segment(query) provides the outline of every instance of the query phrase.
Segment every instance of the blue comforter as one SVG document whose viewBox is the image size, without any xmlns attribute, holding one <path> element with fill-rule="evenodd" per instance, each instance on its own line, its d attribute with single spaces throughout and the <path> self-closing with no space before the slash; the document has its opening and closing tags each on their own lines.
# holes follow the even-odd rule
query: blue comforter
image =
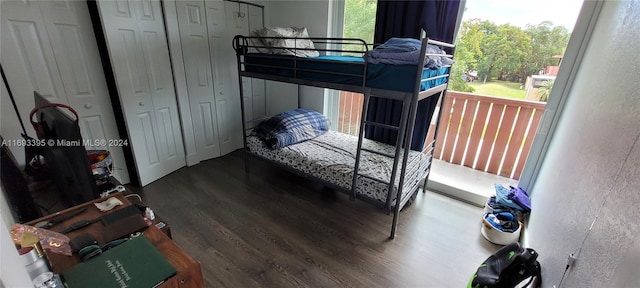
<svg viewBox="0 0 640 288">
<path fill-rule="evenodd" d="M 297 143 L 312 139 L 323 134 L 328 131 L 330 125 L 328 119 L 323 115 L 318 112 L 308 109 L 298 108 L 298 109 L 287 111 L 274 116 L 269 119 L 258 124 L 254 130 L 255 134 L 264 141 L 267 146 L 272 149 L 279 149 Z"/>
<path fill-rule="evenodd" d="M 385 43 L 366 53 L 365 58 L 367 62 L 375 64 L 410 65 L 416 65 L 420 59 L 421 41 L 413 38 L 394 38 L 396 37 L 388 39 Z M 454 62 L 450 58 L 438 56 L 427 56 L 425 67 L 433 69 L 438 69 L 446 65 L 450 65 Z M 428 44 L 426 49 L 426 53 L 431 54 L 445 54 L 438 46 L 434 45 Z"/>
</svg>

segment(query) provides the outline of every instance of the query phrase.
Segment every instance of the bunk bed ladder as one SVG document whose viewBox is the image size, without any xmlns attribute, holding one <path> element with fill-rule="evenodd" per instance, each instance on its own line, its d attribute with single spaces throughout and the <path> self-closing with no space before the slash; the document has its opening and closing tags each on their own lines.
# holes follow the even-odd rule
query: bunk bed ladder
<svg viewBox="0 0 640 288">
<path fill-rule="evenodd" d="M 358 141 L 354 166 L 353 178 L 352 180 L 350 200 L 354 201 L 356 197 L 356 191 L 358 175 L 360 160 L 362 149 L 362 144 L 364 136 L 364 132 L 366 123 L 366 116 L 368 112 L 368 108 L 371 95 L 370 89 L 364 89 L 363 94 L 364 99 L 363 108 L 361 114 L 361 118 L 358 136 Z"/>
<path fill-rule="evenodd" d="M 400 155 L 403 150 L 409 151 L 410 142 L 407 142 L 407 138 L 403 136 L 407 133 L 412 133 L 407 131 L 408 126 L 412 126 L 408 120 L 410 110 L 413 106 L 411 102 L 413 94 L 406 94 L 404 100 L 400 120 L 400 124 L 398 133 L 396 139 L 394 159 L 388 190 L 385 206 L 388 214 L 391 210 L 391 204 L 394 194 L 400 195 L 402 188 L 403 181 L 401 180 L 398 186 L 398 189 L 395 189 L 395 181 L 398 175 L 398 169 L 400 168 L 402 172 L 406 167 L 406 163 L 408 160 L 408 154 L 404 152 L 404 156 L 402 159 L 401 167 L 399 167 Z M 395 206 L 400 206 L 400 197 L 396 197 L 396 202 Z M 407 145 L 406 149 L 402 148 Z M 411 141 L 410 137 L 408 141 Z"/>
<path fill-rule="evenodd" d="M 413 94 L 406 94 L 403 100 L 403 104 L 399 126 L 385 124 L 369 121 L 367 121 L 368 108 L 371 95 L 369 88 L 364 90 L 364 102 L 361 117 L 358 142 L 355 159 L 354 172 L 351 189 L 351 199 L 356 199 L 356 191 L 360 160 L 363 151 L 394 158 L 391 176 L 389 181 L 387 197 L 385 204 L 386 213 L 391 213 L 391 202 L 392 196 L 396 191 L 394 185 L 398 172 L 400 158 L 400 154 L 403 149 L 406 137 L 404 137 L 407 127 L 409 113 L 412 107 L 411 102 Z M 361 147 L 364 137 L 364 132 L 367 126 L 381 127 L 381 128 L 398 131 L 398 135 L 396 139 L 395 147 L 396 147 L 394 155 L 389 155 Z M 406 166 L 407 156 L 404 155 L 402 169 Z M 398 199 L 395 204 L 400 206 L 400 199 Z"/>
<path fill-rule="evenodd" d="M 404 102 L 401 121 L 403 122 L 403 126 L 408 126 L 406 130 L 402 129 L 403 133 L 398 135 L 397 142 L 401 142 L 407 147 L 403 150 L 401 145 L 396 147 L 396 157 L 394 164 L 391 180 L 395 181 L 395 177 L 397 173 L 397 162 L 399 159 L 399 154 L 402 149 L 403 155 L 401 166 L 400 178 L 396 195 L 396 201 L 394 207 L 392 225 L 389 239 L 394 239 L 402 200 L 404 181 L 409 154 L 417 111 L 417 97 L 418 93 L 417 91 L 412 95 L 406 97 L 412 97 L 412 100 L 405 100 Z M 387 204 L 390 205 L 392 195 L 390 192 L 387 198 Z M 390 187 L 392 187 L 395 182 L 391 182 Z M 424 57 L 421 65 L 424 66 Z M 423 50 L 425 47 L 423 44 Z"/>
</svg>

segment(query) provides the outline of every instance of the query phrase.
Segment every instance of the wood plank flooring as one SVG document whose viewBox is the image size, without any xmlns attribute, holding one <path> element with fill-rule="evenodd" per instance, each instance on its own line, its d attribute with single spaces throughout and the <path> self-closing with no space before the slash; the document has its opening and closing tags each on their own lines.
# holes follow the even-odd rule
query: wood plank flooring
<svg viewBox="0 0 640 288">
<path fill-rule="evenodd" d="M 174 240 L 202 265 L 204 277 L 208 287 L 464 287 L 477 266 L 500 247 L 487 242 L 480 234 L 482 209 L 431 192 L 420 193 L 413 205 L 401 212 L 396 239 L 388 239 L 392 217 L 371 205 L 360 201 L 351 202 L 346 194 L 329 190 L 315 183 L 254 159 L 250 161 L 250 173 L 245 173 L 243 152 L 237 151 L 226 156 L 181 169 L 143 188 L 129 187 L 170 224 Z"/>
</svg>

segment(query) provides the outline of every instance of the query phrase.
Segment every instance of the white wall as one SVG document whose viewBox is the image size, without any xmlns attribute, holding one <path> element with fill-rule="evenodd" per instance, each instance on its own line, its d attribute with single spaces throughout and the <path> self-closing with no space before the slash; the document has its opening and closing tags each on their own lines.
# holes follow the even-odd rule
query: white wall
<svg viewBox="0 0 640 288">
<path fill-rule="evenodd" d="M 277 26 L 278 27 L 306 27 L 310 37 L 325 37 L 330 36 L 328 21 L 330 13 L 330 0 L 299 0 L 297 1 L 270 1 L 262 2 L 265 6 L 265 25 L 269 27 Z M 267 112 L 273 114 L 283 111 L 287 109 L 296 108 L 295 102 L 298 91 L 297 85 L 278 83 L 267 81 L 267 96 L 268 102 Z M 301 98 L 298 106 L 322 112 L 324 104 L 324 89 L 320 88 L 300 86 Z"/>
<path fill-rule="evenodd" d="M 14 219 L 4 192 L 0 185 L 0 279 L 0 287 L 26 287 L 32 284 L 24 266 L 16 265 L 20 260 L 9 233 L 11 225 L 15 223 Z M 1 92 L 0 106 L 1 110 L 0 115 L 0 119 L 2 135 L 5 140 L 10 139 L 23 139 L 20 135 L 22 130 L 16 116 L 5 86 L 3 82 L 0 88 Z M 24 165 L 24 148 L 10 146 L 9 149 L 19 163 Z M 35 134 L 33 128 L 28 122 L 24 122 L 30 136 Z M 28 115 L 23 115 L 23 117 L 28 117 Z"/>
<path fill-rule="evenodd" d="M 640 287 L 638 280 L 627 278 L 639 274 L 638 266 L 623 265 L 623 263 L 638 263 L 640 234 L 640 146 L 640 74 L 637 68 L 640 64 L 640 1 L 607 1 L 604 5 L 586 51 L 541 170 L 532 190 L 532 211 L 525 236 L 525 245 L 538 250 L 543 269 L 544 287 L 552 287 L 560 282 L 569 253 L 576 253 L 586 237 L 584 245 L 574 265 L 568 272 L 562 287 L 632 287 L 626 284 L 634 282 L 633 287 Z M 597 219 L 590 233 L 589 228 L 597 215 Z"/>
<path fill-rule="evenodd" d="M 18 253 L 14 245 L 9 232 L 11 225 L 15 222 L 11 214 L 5 198 L 4 193 L 0 187 L 0 256 L 0 287 L 32 287 L 32 283 L 24 266 L 19 265 L 20 261 Z"/>
</svg>

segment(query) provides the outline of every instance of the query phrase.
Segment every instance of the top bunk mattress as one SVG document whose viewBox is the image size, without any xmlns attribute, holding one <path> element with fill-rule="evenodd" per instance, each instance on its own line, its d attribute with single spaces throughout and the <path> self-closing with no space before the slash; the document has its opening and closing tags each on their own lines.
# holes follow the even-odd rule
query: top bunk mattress
<svg viewBox="0 0 640 288">
<path fill-rule="evenodd" d="M 365 63 L 363 57 L 347 56 L 335 56 L 301 57 L 260 53 L 249 53 L 244 56 L 245 71 L 249 72 L 301 79 L 312 81 L 351 85 L 362 86 L 362 76 L 366 69 L 366 87 L 412 93 L 414 89 L 414 84 L 416 73 L 416 65 L 398 65 Z M 422 79 L 449 74 L 449 67 L 443 67 L 438 69 L 423 69 Z M 435 79 L 421 82 L 421 91 L 446 83 L 448 77 Z"/>
</svg>

